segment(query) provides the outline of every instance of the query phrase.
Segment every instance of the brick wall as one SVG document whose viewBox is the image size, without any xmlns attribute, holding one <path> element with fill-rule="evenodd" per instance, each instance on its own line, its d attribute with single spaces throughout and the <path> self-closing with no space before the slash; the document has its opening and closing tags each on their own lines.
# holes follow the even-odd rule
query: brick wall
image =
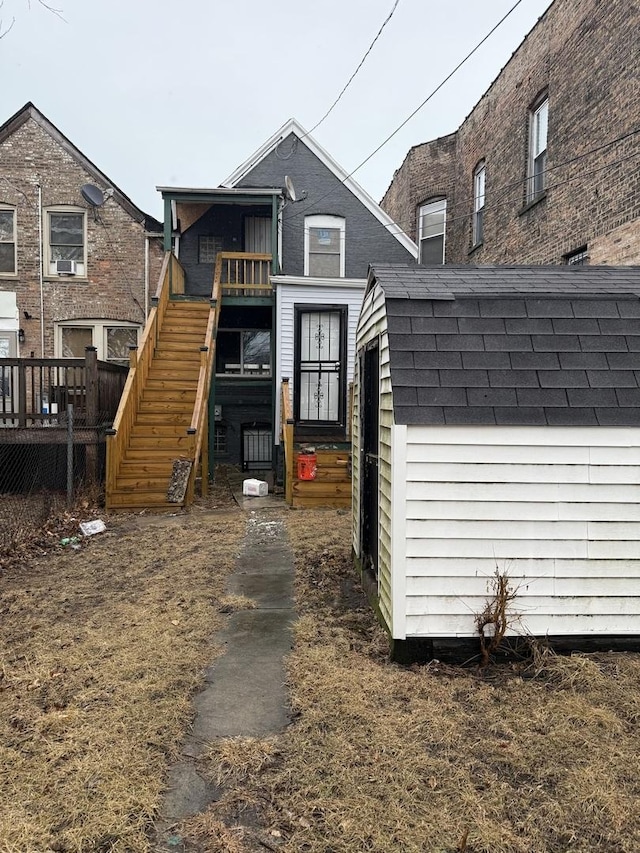
<svg viewBox="0 0 640 853">
<path fill-rule="evenodd" d="M 87 259 L 86 276 L 62 277 L 45 274 L 43 283 L 45 356 L 54 355 L 54 324 L 59 321 L 82 319 L 101 319 L 144 323 L 145 279 L 145 225 L 137 220 L 113 196 L 96 212 L 81 198 L 80 189 L 86 183 L 98 184 L 94 175 L 89 173 L 72 153 L 31 117 L 0 143 L 0 203 L 15 206 L 17 227 L 17 275 L 0 275 L 0 290 L 16 291 L 21 325 L 25 333 L 25 341 L 21 348 L 21 355 L 40 354 L 40 257 L 38 184 L 42 194 L 42 206 L 71 205 L 86 212 L 87 232 Z M 162 260 L 161 240 L 151 239 L 149 249 L 149 295 L 155 294 Z M 25 319 L 25 310 L 34 319 Z"/>
<path fill-rule="evenodd" d="M 640 263 L 640 133 L 598 151 L 593 150 L 640 127 L 640 87 L 638 83 L 638 57 L 640 53 L 640 4 L 626 0 L 555 0 L 455 134 L 411 148 L 381 203 L 383 208 L 415 237 L 417 205 L 435 195 L 447 196 L 446 263 L 510 263 L 527 264 L 562 263 L 565 255 L 587 244 L 591 263 Z M 529 110 L 543 91 L 548 91 L 549 107 L 547 197 L 526 208 Z M 472 250 L 473 172 L 480 159 L 486 162 L 486 197 L 483 244 Z"/>
</svg>

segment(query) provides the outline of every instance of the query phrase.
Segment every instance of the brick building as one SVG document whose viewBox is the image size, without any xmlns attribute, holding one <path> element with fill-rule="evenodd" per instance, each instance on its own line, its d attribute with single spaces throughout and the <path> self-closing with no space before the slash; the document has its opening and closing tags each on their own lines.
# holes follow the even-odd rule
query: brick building
<svg viewBox="0 0 640 853">
<path fill-rule="evenodd" d="M 635 0 L 554 0 L 458 130 L 449 135 L 411 148 L 381 203 L 384 210 L 420 244 L 422 263 L 489 264 L 640 264 L 640 4 Z"/>
<path fill-rule="evenodd" d="M 128 360 L 128 346 L 137 343 L 147 315 L 150 294 L 155 292 L 163 256 L 160 224 L 137 207 L 30 102 L 0 127 L 0 313 L 8 316 L 0 319 L 0 357 L 30 356 L 62 357 L 83 355 L 86 345 L 96 346 L 99 359 L 119 361 Z"/>
</svg>

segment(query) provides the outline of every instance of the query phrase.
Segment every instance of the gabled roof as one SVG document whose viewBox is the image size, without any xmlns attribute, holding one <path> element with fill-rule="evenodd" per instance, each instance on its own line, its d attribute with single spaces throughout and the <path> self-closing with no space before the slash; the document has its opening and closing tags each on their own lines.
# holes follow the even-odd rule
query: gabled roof
<svg viewBox="0 0 640 853">
<path fill-rule="evenodd" d="M 405 267 L 378 265 L 370 271 L 368 290 L 377 285 L 384 291 L 387 317 L 395 423 L 412 424 L 589 425 L 640 426 L 640 267 Z"/>
<path fill-rule="evenodd" d="M 331 156 L 293 117 L 287 122 L 224 181 L 222 187 L 234 187 L 259 163 L 274 150 L 285 139 L 293 133 L 303 143 L 369 211 L 415 258 L 418 254 L 417 246 L 397 224 L 377 203 Z"/>
<path fill-rule="evenodd" d="M 30 119 L 34 121 L 87 171 L 103 189 L 110 188 L 114 190 L 114 196 L 120 205 L 137 221 L 143 224 L 146 230 L 153 233 L 161 233 L 164 229 L 160 222 L 137 207 L 127 195 L 121 190 L 58 129 L 33 103 L 28 102 L 4 123 L 0 127 L 0 145 L 18 129 Z"/>
</svg>

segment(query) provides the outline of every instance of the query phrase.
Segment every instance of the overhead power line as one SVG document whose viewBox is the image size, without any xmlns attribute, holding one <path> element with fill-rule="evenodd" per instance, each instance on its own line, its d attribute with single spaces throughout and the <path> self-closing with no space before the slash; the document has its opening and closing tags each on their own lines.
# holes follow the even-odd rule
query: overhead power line
<svg viewBox="0 0 640 853">
<path fill-rule="evenodd" d="M 340 181 L 344 184 L 371 159 L 428 103 L 464 65 L 508 18 L 524 0 L 517 0 L 509 10 L 454 68 L 430 93 L 412 113 L 405 119 L 357 166 Z M 289 219 L 304 215 L 309 206 L 293 214 Z M 315 200 L 315 204 L 330 196 L 331 191 Z"/>
<path fill-rule="evenodd" d="M 337 97 L 326 112 L 320 119 L 305 135 L 309 135 L 319 127 L 331 113 L 343 96 L 363 65 L 383 31 L 391 19 L 396 10 L 400 0 L 395 0 L 392 8 L 382 25 L 354 71 Z"/>
</svg>

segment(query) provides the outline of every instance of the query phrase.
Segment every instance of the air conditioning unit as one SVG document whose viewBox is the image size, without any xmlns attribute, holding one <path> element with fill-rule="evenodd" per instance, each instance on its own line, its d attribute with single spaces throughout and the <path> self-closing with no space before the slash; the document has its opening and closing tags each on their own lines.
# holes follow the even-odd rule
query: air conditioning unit
<svg viewBox="0 0 640 853">
<path fill-rule="evenodd" d="M 77 274 L 77 262 L 74 260 L 56 260 L 56 271 L 58 275 L 67 275 L 72 276 Z"/>
</svg>

